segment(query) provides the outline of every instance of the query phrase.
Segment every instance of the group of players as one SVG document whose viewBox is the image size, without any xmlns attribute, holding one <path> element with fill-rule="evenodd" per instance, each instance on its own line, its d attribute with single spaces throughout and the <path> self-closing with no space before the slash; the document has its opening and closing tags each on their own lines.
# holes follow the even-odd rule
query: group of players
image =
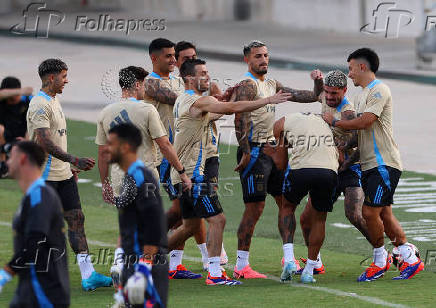
<svg viewBox="0 0 436 308">
<path fill-rule="evenodd" d="M 206 285 L 240 285 L 240 279 L 267 278 L 251 268 L 249 261 L 249 250 L 256 223 L 262 214 L 267 194 L 273 195 L 279 210 L 278 226 L 283 242 L 282 281 L 291 280 L 294 275 L 300 275 L 303 283 L 315 283 L 314 275 L 326 273 L 319 253 L 324 239 L 327 213 L 332 211 L 334 203 L 343 192 L 346 217 L 367 239 L 374 248 L 374 262 L 359 276 L 358 281 L 371 281 L 382 277 L 393 261 L 392 256 L 384 247 L 384 232 L 399 251 L 401 263 L 399 279 L 409 279 L 425 267 L 406 238 L 404 232 L 392 212 L 393 195 L 401 174 L 402 167 L 399 152 L 392 133 L 392 99 L 388 86 L 375 77 L 380 59 L 372 49 L 360 48 L 348 56 L 349 78 L 363 90 L 350 101 L 346 98 L 347 76 L 337 69 L 324 75 L 317 69 L 310 74 L 315 84 L 313 90 L 298 90 L 283 86 L 279 81 L 267 78 L 269 56 L 267 46 L 259 41 L 250 42 L 243 51 L 248 71 L 237 84 L 223 92 L 210 78 L 205 61 L 199 59 L 194 44 L 183 41 L 176 44 L 160 37 L 151 42 L 149 49 L 153 70 L 150 74 L 141 67 L 129 66 L 119 71 L 119 84 L 122 90 L 122 99 L 105 107 L 100 113 L 97 122 L 98 166 L 101 178 L 103 200 L 118 206 L 120 237 L 110 278 L 95 272 L 89 257 L 82 212 L 76 181 L 78 172 L 93 168 L 95 161 L 91 158 L 81 158 L 67 153 L 66 122 L 57 96 L 68 81 L 66 64 L 59 59 L 47 59 L 38 67 L 42 83 L 41 91 L 30 102 L 27 120 L 29 138 L 37 143 L 21 140 L 12 150 L 8 164 L 10 175 L 17 179 L 25 195 L 13 225 L 15 232 L 15 256 L 0 273 L 0 288 L 14 275 L 20 272 L 20 283 L 11 307 L 44 301 L 51 302 L 56 307 L 69 304 L 58 300 L 61 294 L 69 294 L 68 283 L 62 275 L 67 273 L 64 254 L 46 256 L 54 265 L 48 271 L 20 270 L 42 246 L 64 252 L 60 233 L 51 230 L 62 225 L 60 217 L 67 221 L 70 245 L 76 254 L 82 277 L 82 288 L 87 291 L 114 283 L 118 290 L 115 296 L 119 305 L 127 302 L 131 305 L 167 305 L 168 279 L 197 279 L 203 277 L 188 270 L 182 263 L 184 242 L 193 235 L 202 255 L 204 269 L 208 271 Z M 235 114 L 235 130 L 238 141 L 237 166 L 235 170 L 239 172 L 245 208 L 237 233 L 238 245 L 236 265 L 231 279 L 221 266 L 228 261 L 223 244 L 223 233 L 226 221 L 217 193 L 219 161 L 217 120 L 224 114 Z M 309 254 L 302 269 L 294 256 L 293 242 L 296 226 L 295 209 L 307 193 L 310 197 L 299 219 Z M 303 103 L 321 102 L 321 114 L 305 113 L 289 114 L 275 121 L 275 105 L 288 101 Z M 165 217 L 159 193 L 159 182 L 173 201 Z M 45 160 L 38 154 L 41 150 L 49 154 Z M 43 218 L 36 220 L 32 217 L 54 217 L 49 221 Z M 53 209 L 44 203 L 57 204 Z M 165 260 L 169 251 L 169 265 Z M 176 65 L 180 76 L 174 73 Z"/>
</svg>

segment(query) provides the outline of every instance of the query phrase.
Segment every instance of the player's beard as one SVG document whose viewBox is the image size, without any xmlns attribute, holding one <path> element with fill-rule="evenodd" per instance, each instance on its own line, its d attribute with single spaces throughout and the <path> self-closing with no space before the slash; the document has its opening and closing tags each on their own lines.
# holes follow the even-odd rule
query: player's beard
<svg viewBox="0 0 436 308">
<path fill-rule="evenodd" d="M 327 105 L 330 107 L 334 108 L 338 106 L 342 100 L 338 98 L 339 99 L 330 100 L 326 100 Z"/>
<path fill-rule="evenodd" d="M 118 148 L 117 151 L 112 153 L 110 153 L 110 156 L 109 163 L 114 163 L 119 164 L 121 162 L 122 158 L 122 156 Z"/>
<path fill-rule="evenodd" d="M 264 68 L 260 68 L 260 66 L 256 68 L 253 67 L 253 71 L 257 74 L 259 75 L 263 75 L 267 74 L 268 67 Z"/>
</svg>

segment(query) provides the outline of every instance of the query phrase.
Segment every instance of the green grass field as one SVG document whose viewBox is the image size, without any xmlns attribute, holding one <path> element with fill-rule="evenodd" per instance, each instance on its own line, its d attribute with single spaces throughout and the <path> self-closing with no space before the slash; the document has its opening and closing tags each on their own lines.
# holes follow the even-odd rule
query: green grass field
<svg viewBox="0 0 436 308">
<path fill-rule="evenodd" d="M 206 287 L 204 279 L 193 281 L 170 281 L 169 307 L 370 307 L 382 305 L 392 307 L 433 307 L 435 273 L 428 269 L 409 281 L 391 281 L 392 277 L 398 275 L 399 271 L 391 270 L 380 280 L 369 283 L 357 283 L 356 279 L 368 263 L 367 258 L 372 256 L 372 249 L 356 230 L 350 226 L 344 215 L 343 203 L 340 199 L 335 205 L 334 211 L 328 215 L 326 239 L 321 253 L 327 272 L 317 278 L 317 283 L 312 286 L 305 286 L 297 282 L 284 284 L 276 281 L 281 272 L 282 245 L 277 228 L 277 208 L 272 198 L 268 198 L 264 213 L 256 228 L 251 249 L 250 262 L 253 268 L 269 275 L 270 279 L 246 281 L 240 287 Z M 397 195 L 401 196 L 394 210 L 404 227 L 410 241 L 417 245 L 423 258 L 436 246 L 436 216 L 434 212 L 436 205 L 436 176 L 404 171 Z M 91 252 L 96 255 L 104 249 L 112 251 L 118 235 L 117 213 L 115 208 L 104 203 L 101 198 L 100 188 L 92 184 L 99 182 L 98 171 L 96 167 L 93 171 L 81 173 L 79 187 L 82 204 L 86 219 L 86 230 Z M 233 171 L 235 163 L 235 147 L 221 145 L 220 186 L 221 202 L 227 217 L 226 231 L 224 240 L 230 263 L 234 263 L 237 245 L 236 232 L 243 209 L 242 195 L 237 173 Z M 12 236 L 10 221 L 23 194 L 12 180 L 0 180 L 0 264 L 7 263 L 12 254 Z M 111 307 L 113 288 L 107 288 L 88 293 L 81 291 L 80 273 L 73 254 L 69 248 L 71 291 L 72 307 Z M 76 121 L 68 121 L 69 151 L 77 155 L 97 157 L 97 148 L 94 143 L 95 125 Z M 202 267 L 198 260 L 200 254 L 194 242 L 191 238 L 186 245 L 184 263 L 193 271 L 200 272 Z M 6 307 L 13 295 L 17 280 L 7 285 L 0 296 L 0 307 Z M 298 226 L 295 238 L 297 256 L 306 257 L 306 251 Z M 101 260 L 94 267 L 101 273 L 108 274 L 111 265 Z M 170 204 L 166 195 L 162 193 L 166 208 Z M 302 209 L 302 203 L 298 210 L 298 216 Z"/>
</svg>

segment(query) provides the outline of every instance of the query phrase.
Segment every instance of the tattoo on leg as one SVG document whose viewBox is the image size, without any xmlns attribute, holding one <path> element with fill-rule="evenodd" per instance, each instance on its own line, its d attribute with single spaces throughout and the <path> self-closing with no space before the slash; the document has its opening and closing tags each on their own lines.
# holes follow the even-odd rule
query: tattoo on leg
<svg viewBox="0 0 436 308">
<path fill-rule="evenodd" d="M 282 238 L 284 242 L 289 243 L 293 243 L 294 235 L 296 227 L 296 222 L 295 215 L 292 213 L 293 214 L 289 215 L 283 217 L 282 226 Z"/>
<path fill-rule="evenodd" d="M 85 233 L 84 226 L 84 222 L 85 218 L 83 213 L 81 209 L 75 209 L 64 212 L 64 217 L 67 222 L 68 226 L 68 236 L 71 247 L 75 254 L 82 253 L 88 253 L 88 246 Z"/>
</svg>

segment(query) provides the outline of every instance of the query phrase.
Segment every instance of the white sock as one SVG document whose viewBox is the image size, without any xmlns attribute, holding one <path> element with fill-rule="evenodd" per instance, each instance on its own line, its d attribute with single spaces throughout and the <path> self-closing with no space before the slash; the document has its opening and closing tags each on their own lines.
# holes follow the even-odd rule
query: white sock
<svg viewBox="0 0 436 308">
<path fill-rule="evenodd" d="M 89 255 L 87 254 L 77 254 L 77 263 L 78 263 L 81 274 L 82 281 L 84 279 L 88 279 L 94 271 L 95 271 Z"/>
<path fill-rule="evenodd" d="M 418 259 L 415 254 L 415 253 L 412 248 L 407 244 L 409 243 L 405 243 L 405 244 L 398 246 L 398 248 L 400 252 L 400 254 L 404 261 L 410 264 L 412 264 L 418 261 Z"/>
<path fill-rule="evenodd" d="M 170 253 L 170 259 L 169 270 L 172 271 L 176 270 L 178 265 L 180 265 L 182 262 L 183 252 L 185 251 L 181 250 L 172 250 Z"/>
<path fill-rule="evenodd" d="M 304 268 L 303 273 L 304 274 L 308 274 L 313 275 L 313 270 L 317 264 L 317 261 L 315 260 L 307 259 L 307 262 Z"/>
<path fill-rule="evenodd" d="M 243 269 L 243 268 L 249 264 L 249 251 L 237 250 L 237 259 L 236 266 L 238 271 Z"/>
<path fill-rule="evenodd" d="M 385 252 L 387 253 L 383 245 L 381 247 L 373 249 L 373 254 L 374 264 L 377 266 L 382 268 L 386 266 L 386 256 Z"/>
<path fill-rule="evenodd" d="M 220 257 L 218 256 L 216 257 L 209 257 L 208 259 L 209 265 L 208 269 L 211 277 L 221 277 L 222 275 L 222 273 L 220 263 Z"/>
<path fill-rule="evenodd" d="M 197 248 L 198 247 L 200 251 L 202 256 L 202 260 L 203 264 L 207 263 L 208 261 L 208 253 L 206 243 L 201 243 L 203 244 L 197 244 Z"/>
<path fill-rule="evenodd" d="M 121 247 L 117 247 L 114 253 L 114 265 L 120 265 L 124 264 L 124 251 Z"/>
<path fill-rule="evenodd" d="M 293 261 L 294 259 L 293 243 L 285 243 L 287 244 L 283 244 L 284 261 L 287 262 Z"/>
<path fill-rule="evenodd" d="M 323 264 L 322 263 L 321 255 L 319 251 L 317 258 L 317 266 L 316 264 L 315 268 L 319 268 L 322 267 Z"/>
</svg>

